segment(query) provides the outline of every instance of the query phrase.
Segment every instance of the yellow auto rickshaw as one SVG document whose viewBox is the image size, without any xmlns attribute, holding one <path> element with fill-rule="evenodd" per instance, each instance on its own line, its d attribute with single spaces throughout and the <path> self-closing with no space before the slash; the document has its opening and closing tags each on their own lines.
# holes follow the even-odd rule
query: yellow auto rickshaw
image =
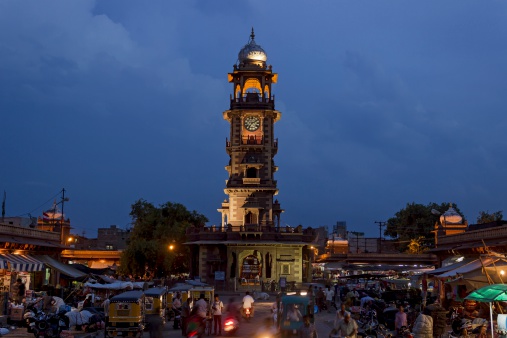
<svg viewBox="0 0 507 338">
<path fill-rule="evenodd" d="M 109 319 L 106 325 L 106 338 L 115 337 L 131 337 L 140 338 L 142 337 L 145 324 L 145 297 L 143 291 L 128 291 L 110 298 L 109 313 Z"/>
<path fill-rule="evenodd" d="M 204 333 L 210 336 L 212 329 L 212 319 L 211 306 L 214 300 L 214 288 L 209 286 L 194 286 L 189 291 L 193 304 L 194 304 L 200 299 L 201 295 L 204 295 L 204 298 L 207 303 L 207 317 L 205 329 Z"/>
<path fill-rule="evenodd" d="M 145 316 L 154 316 L 159 315 L 162 319 L 162 324 L 165 324 L 166 319 L 167 301 L 167 289 L 163 287 L 157 287 L 153 288 L 150 288 L 144 291 L 145 297 Z"/>
</svg>

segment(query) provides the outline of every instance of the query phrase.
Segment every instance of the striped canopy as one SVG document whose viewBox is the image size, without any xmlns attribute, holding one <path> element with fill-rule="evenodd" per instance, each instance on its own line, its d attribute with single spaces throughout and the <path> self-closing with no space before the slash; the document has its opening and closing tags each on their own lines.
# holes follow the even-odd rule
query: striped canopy
<svg viewBox="0 0 507 338">
<path fill-rule="evenodd" d="M 0 268 L 12 271 L 20 271 L 27 272 L 42 271 L 44 268 L 44 264 L 38 260 L 32 257 L 27 255 L 5 254 L 0 254 Z"/>
</svg>

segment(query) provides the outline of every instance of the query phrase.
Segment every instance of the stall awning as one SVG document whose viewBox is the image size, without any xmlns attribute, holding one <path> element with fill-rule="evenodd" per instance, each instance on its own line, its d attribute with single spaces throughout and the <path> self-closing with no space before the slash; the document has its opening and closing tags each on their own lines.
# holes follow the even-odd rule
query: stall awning
<svg viewBox="0 0 507 338">
<path fill-rule="evenodd" d="M 469 263 L 474 260 L 466 257 L 465 259 L 459 262 L 454 263 L 428 272 L 429 275 L 437 275 L 456 269 Z"/>
<path fill-rule="evenodd" d="M 78 270 L 67 264 L 62 263 L 56 260 L 49 256 L 45 255 L 40 255 L 42 256 L 36 256 L 36 260 L 37 259 L 43 262 L 50 267 L 69 277 L 76 279 L 78 279 L 87 276 L 87 274 Z"/>
<path fill-rule="evenodd" d="M 38 260 L 33 257 L 27 255 L 5 254 L 0 254 L 0 268 L 10 270 L 27 272 L 42 271 L 44 268 L 44 263 Z"/>
<path fill-rule="evenodd" d="M 457 268 L 441 274 L 438 276 L 439 278 L 444 277 L 452 277 L 458 274 L 462 275 L 463 274 L 469 273 L 475 270 L 482 269 L 482 265 L 486 266 L 492 263 L 493 260 L 490 258 L 485 258 L 483 259 L 478 259 Z"/>
</svg>

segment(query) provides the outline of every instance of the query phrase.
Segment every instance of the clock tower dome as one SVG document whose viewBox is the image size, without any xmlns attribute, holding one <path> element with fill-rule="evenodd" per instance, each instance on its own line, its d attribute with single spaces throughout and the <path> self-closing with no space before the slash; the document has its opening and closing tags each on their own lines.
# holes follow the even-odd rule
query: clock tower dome
<svg viewBox="0 0 507 338">
<path fill-rule="evenodd" d="M 218 211 L 222 214 L 222 227 L 232 230 L 262 232 L 264 228 L 279 227 L 282 210 L 278 201 L 273 199 L 278 192 L 277 185 L 274 174 L 278 169 L 275 165 L 274 158 L 278 149 L 278 141 L 275 137 L 274 125 L 281 117 L 281 113 L 275 109 L 275 100 L 272 94 L 272 84 L 277 83 L 277 74 L 272 72 L 272 67 L 266 65 L 267 57 L 266 53 L 255 41 L 255 35 L 252 29 L 249 41 L 240 51 L 238 55 L 238 62 L 234 66 L 233 72 L 228 74 L 228 81 L 233 84 L 233 93 L 230 99 L 230 109 L 223 112 L 223 118 L 230 123 L 230 135 L 226 140 L 226 151 L 230 158 L 229 163 L 225 168 L 228 173 L 228 177 L 224 191 L 228 196 Z"/>
</svg>

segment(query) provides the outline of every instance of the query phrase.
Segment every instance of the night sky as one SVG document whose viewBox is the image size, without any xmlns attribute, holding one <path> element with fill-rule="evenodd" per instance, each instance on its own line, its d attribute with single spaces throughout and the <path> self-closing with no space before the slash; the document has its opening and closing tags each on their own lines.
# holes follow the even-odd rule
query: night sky
<svg viewBox="0 0 507 338">
<path fill-rule="evenodd" d="M 475 223 L 480 210 L 505 211 L 507 152 L 507 1 L 426 0 L 330 1 L 182 1 L 40 1 L 0 0 L 0 192 L 6 191 L 6 216 L 41 216 L 64 187 L 69 198 L 64 211 L 74 227 L 73 232 L 94 237 L 98 227 L 129 227 L 130 205 L 140 198 L 157 205 L 170 201 L 180 203 L 207 216 L 212 224 L 220 224 L 221 216 L 216 210 L 226 197 L 224 192 L 228 159 L 224 144 L 230 128 L 221 113 L 228 108 L 232 85 L 227 82 L 227 73 L 232 71 L 240 49 L 247 43 L 251 29 L 255 27 L 256 41 L 264 50 L 280 81 L 272 88 L 282 119 L 274 125 L 280 148 L 275 160 L 282 215 L 281 224 L 312 226 L 331 225 L 344 220 L 350 229 L 378 237 L 377 221 L 385 221 L 408 203 L 455 202 L 470 223 Z"/>
</svg>

